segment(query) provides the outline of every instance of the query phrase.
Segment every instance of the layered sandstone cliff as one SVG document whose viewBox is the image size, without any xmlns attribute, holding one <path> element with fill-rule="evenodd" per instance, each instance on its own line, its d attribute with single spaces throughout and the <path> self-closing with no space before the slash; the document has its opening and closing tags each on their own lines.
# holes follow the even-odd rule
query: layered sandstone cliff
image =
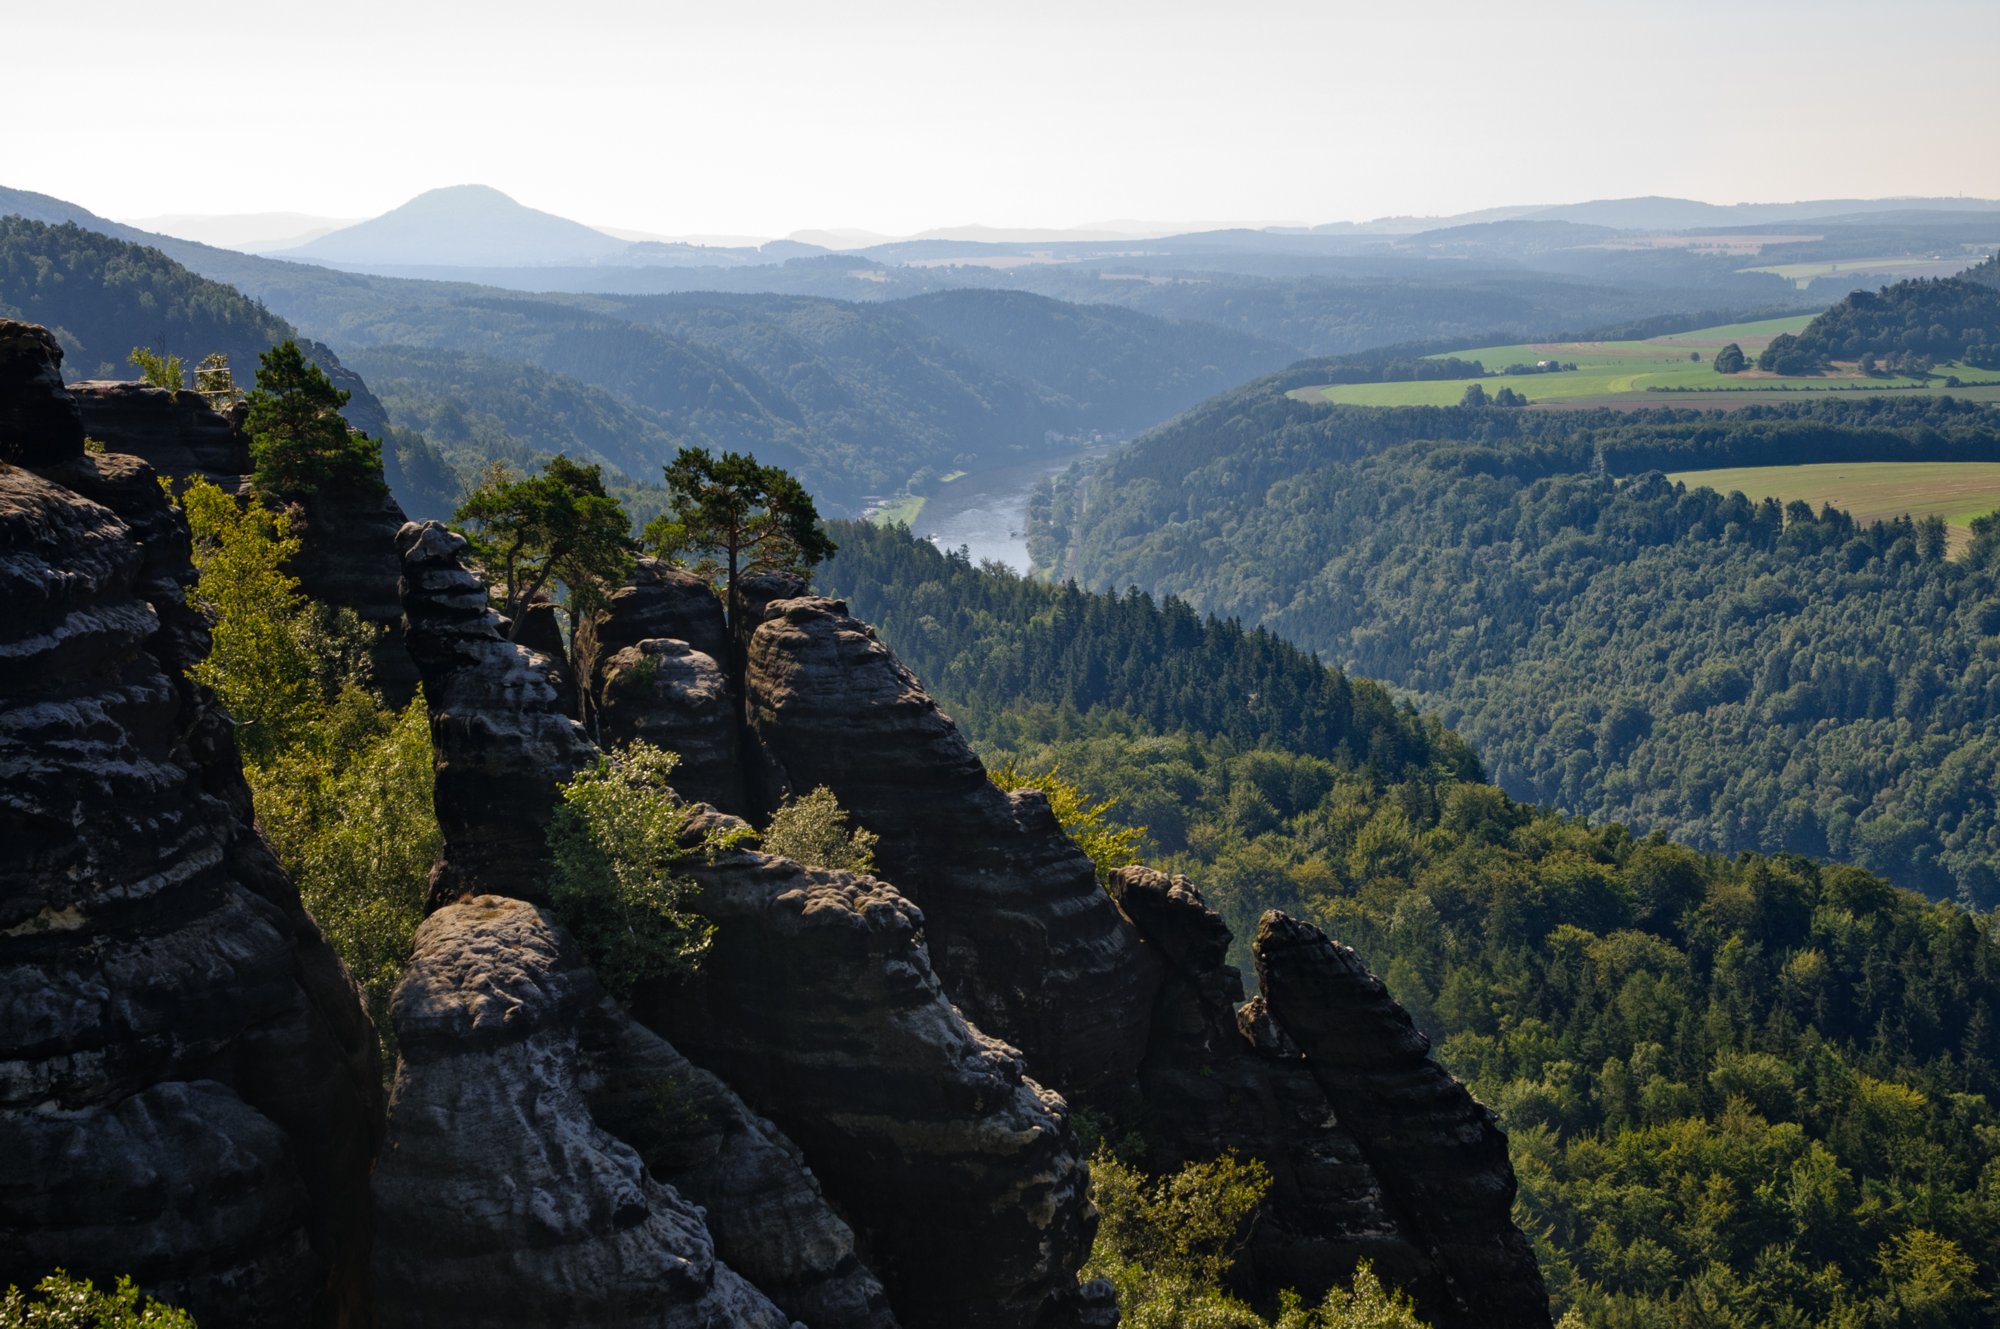
<svg viewBox="0 0 2000 1329">
<path fill-rule="evenodd" d="M 1070 1103 L 1147 1132 L 1161 1167 L 1233 1151 L 1265 1160 L 1275 1185 L 1238 1272 L 1245 1294 L 1316 1293 L 1368 1257 L 1442 1329 L 1548 1325 L 1546 1295 L 1510 1212 L 1514 1180 L 1493 1118 L 1431 1060 L 1423 1037 L 1353 953 L 1283 914 L 1266 915 L 1253 947 L 1260 991 L 1247 1001 L 1226 928 L 1189 881 L 1129 867 L 1104 887 L 1037 794 L 998 791 L 957 729 L 868 627 L 781 577 L 750 586 L 735 625 L 695 578 L 648 563 L 576 643 L 545 632 L 542 652 L 508 639 L 456 537 L 434 524 L 405 525 L 393 539 L 409 648 L 430 707 L 444 851 L 394 1016 L 403 1054 L 370 1195 L 381 1108 L 373 1039 L 351 985 L 254 830 L 226 719 L 183 673 L 205 648 L 204 626 L 186 606 L 187 533 L 136 458 L 82 452 L 83 426 L 45 333 L 0 322 L 0 912 L 0 1158 L 30 1160 L 26 1183 L 0 1185 L 0 1279 L 27 1283 L 57 1264 L 105 1277 L 125 1272 L 216 1326 L 308 1323 L 790 1325 L 824 1329 L 1100 1329 L 1116 1320 L 1107 1287 L 1076 1282 L 1095 1224 Z M 696 830 L 764 818 L 782 796 L 824 783 L 880 839 L 878 877 L 823 871 L 755 851 L 753 839 L 688 863 L 716 941 L 696 976 L 613 1001 L 548 908 L 545 833 L 560 781 L 632 737 L 680 750 L 685 790 L 713 803 Z"/>
<path fill-rule="evenodd" d="M 228 720 L 183 672 L 206 648 L 205 629 L 182 598 L 191 574 L 187 533 L 142 461 L 114 454 L 85 455 L 81 419 L 55 373 L 61 353 L 41 330 L 0 322 L 0 767 L 0 1160 L 0 1283 L 29 1284 L 56 1266 L 105 1279 L 129 1273 L 209 1326 L 363 1323 L 367 1314 L 368 1170 L 381 1125 L 374 1035 L 351 982 L 256 831 Z"/>
</svg>

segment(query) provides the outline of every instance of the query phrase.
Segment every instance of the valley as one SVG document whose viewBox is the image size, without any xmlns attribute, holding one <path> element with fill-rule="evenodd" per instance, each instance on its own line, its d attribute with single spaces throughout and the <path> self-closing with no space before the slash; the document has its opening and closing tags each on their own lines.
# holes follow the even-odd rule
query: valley
<svg viewBox="0 0 2000 1329">
<path fill-rule="evenodd" d="M 50 194 L 0 187 L 0 996 L 1 1290 L 65 1271 L 107 1290 L 124 1274 L 213 1329 L 490 1329 L 501 1324 L 664 1329 L 1996 1329 L 2000 1314 L 2000 522 L 2000 202 L 1933 195 L 1722 205 L 1648 195 L 1341 221 L 1044 226 L 596 228 L 543 193 L 448 184 L 349 225 L 344 197 L 297 212 L 138 208 L 246 251 L 137 230 Z M 792 191 L 818 205 L 829 179 L 800 151 Z"/>
</svg>

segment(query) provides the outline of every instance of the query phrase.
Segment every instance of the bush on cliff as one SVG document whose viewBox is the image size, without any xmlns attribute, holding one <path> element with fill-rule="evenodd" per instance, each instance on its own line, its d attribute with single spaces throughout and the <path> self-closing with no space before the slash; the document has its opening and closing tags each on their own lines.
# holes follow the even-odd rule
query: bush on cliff
<svg viewBox="0 0 2000 1329">
<path fill-rule="evenodd" d="M 712 925 L 688 908 L 696 885 L 675 870 L 694 853 L 711 852 L 741 837 L 711 833 L 690 843 L 693 808 L 679 799 L 669 784 L 678 757 L 649 744 L 636 742 L 610 753 L 560 787 L 561 799 L 547 834 L 552 857 L 551 899 L 563 922 L 584 949 L 604 986 L 624 997 L 641 981 L 685 975 L 697 967 L 710 942 Z"/>
<path fill-rule="evenodd" d="M 1319 1305 L 1307 1307 L 1295 1294 L 1281 1294 L 1277 1317 L 1269 1320 L 1225 1290 L 1224 1281 L 1250 1234 L 1272 1179 L 1262 1162 L 1227 1156 L 1188 1165 L 1172 1175 L 1152 1180 L 1101 1146 L 1091 1160 L 1092 1194 L 1101 1220 L 1084 1277 L 1105 1277 L 1117 1289 L 1122 1323 L 1129 1329 L 1425 1329 L 1407 1296 L 1384 1288 L 1365 1261 L 1357 1268 L 1350 1288 L 1334 1287 Z"/>
<path fill-rule="evenodd" d="M 190 598 L 210 619 L 212 650 L 190 673 L 213 691 L 233 719 L 261 829 L 300 891 L 301 899 L 361 985 L 383 1046 L 385 1070 L 395 1064 L 387 1005 L 405 964 L 440 838 L 432 803 L 433 776 L 427 712 L 421 697 L 399 712 L 388 708 L 368 684 L 369 631 L 351 611 L 333 612 L 307 598 L 284 566 L 299 548 L 287 514 L 239 501 L 206 481 L 195 480 L 178 499 L 189 524 L 197 579 Z"/>
<path fill-rule="evenodd" d="M 823 785 L 802 796 L 787 799 L 775 813 L 761 839 L 764 852 L 789 858 L 810 867 L 866 874 L 874 870 L 873 848 L 880 837 L 858 825 L 849 830 L 849 813 L 841 808 L 831 789 Z"/>
<path fill-rule="evenodd" d="M 0 1300 L 0 1329 L 196 1329 L 196 1321 L 187 1312 L 144 1297 L 129 1277 L 120 1277 L 112 1291 L 102 1291 L 88 1280 L 75 1278 L 60 1269 L 41 1279 L 30 1293 L 10 1285 Z"/>
</svg>

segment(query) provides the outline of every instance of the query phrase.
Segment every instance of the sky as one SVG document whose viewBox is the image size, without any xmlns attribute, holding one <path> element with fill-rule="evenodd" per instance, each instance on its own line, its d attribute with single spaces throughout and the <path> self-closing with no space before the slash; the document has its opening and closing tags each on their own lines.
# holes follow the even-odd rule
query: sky
<svg viewBox="0 0 2000 1329">
<path fill-rule="evenodd" d="M 951 224 L 1064 228 L 1115 219 L 1320 222 L 1653 194 L 1726 202 L 1910 195 L 2000 196 L 2000 77 L 2000 5 L 1990 0 L 1481 0 L 1247 0 L 984 0 L 567 0 L 345 0 L 339 3 L 0 0 L 0 81 L 17 113 L 0 146 L 0 185 L 52 194 L 110 217 L 286 211 L 347 218 L 377 215 L 434 186 L 479 182 L 566 218 L 663 234 L 784 235 L 803 228 L 851 227 L 898 235 Z"/>
</svg>

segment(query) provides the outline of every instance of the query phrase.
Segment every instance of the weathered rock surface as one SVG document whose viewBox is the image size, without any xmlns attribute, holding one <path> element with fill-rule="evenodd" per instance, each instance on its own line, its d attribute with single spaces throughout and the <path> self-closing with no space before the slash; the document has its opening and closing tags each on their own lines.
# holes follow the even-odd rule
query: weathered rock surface
<svg viewBox="0 0 2000 1329">
<path fill-rule="evenodd" d="M 1420 1290 L 1430 1277 L 1429 1262 L 1391 1213 L 1381 1184 L 1294 1048 L 1277 1028 L 1246 1029 L 1241 975 L 1224 961 L 1232 936 L 1189 881 L 1135 865 L 1112 873 L 1110 892 L 1144 938 L 1147 958 L 1164 969 L 1140 1083 L 1157 1167 L 1171 1168 L 1233 1152 L 1263 1160 L 1272 1174 L 1272 1191 L 1236 1274 L 1246 1293 L 1267 1296 L 1289 1287 L 1315 1299 L 1365 1258 L 1393 1285 Z"/>
<path fill-rule="evenodd" d="M 81 417 L 73 398 L 63 390 L 60 369 L 63 353 L 52 334 L 38 325 L 0 319 L 0 462 L 33 467 L 60 462 L 82 453 L 84 433 Z"/>
<path fill-rule="evenodd" d="M 903 1325 L 971 1328 L 1080 1323 L 1092 1303 L 1079 1297 L 1074 1275 L 1088 1249 L 1095 1222 L 1065 1100 L 1026 1077 L 1019 1053 L 968 1025 L 946 997 L 925 953 L 925 916 L 887 884 L 738 849 L 689 868 L 702 888 L 698 907 L 718 925 L 714 945 L 697 977 L 679 989 L 641 995 L 638 1012 L 798 1142 L 833 1202 L 853 1223 Z"/>
<path fill-rule="evenodd" d="M 505 638 L 481 581 L 459 562 L 465 541 L 436 522 L 406 524 L 397 534 L 395 547 L 402 560 L 402 597 L 407 620 L 406 644 L 421 674 L 429 711 L 436 769 L 435 805 L 444 842 L 427 903 L 433 909 L 468 894 L 490 893 L 534 901 L 546 900 L 546 830 L 558 797 L 556 785 L 595 761 L 598 752 L 565 709 L 549 659 Z"/>
<path fill-rule="evenodd" d="M 1142 1057 L 1152 988 L 1133 932 L 1098 885 L 1092 864 L 1059 827 L 1039 790 L 1006 794 L 995 787 L 958 729 L 868 626 L 848 616 L 839 601 L 801 598 L 771 602 L 749 645 L 746 686 L 749 725 L 795 792 L 828 785 L 857 823 L 880 835 L 879 870 L 924 911 L 929 952 L 951 997 L 978 1024 L 1022 1048 L 1039 1074 L 1077 1094 L 1128 1084 Z"/>
<path fill-rule="evenodd" d="M 328 485 L 294 508 L 294 530 L 301 548 L 288 570 L 299 579 L 303 593 L 322 603 L 351 610 L 382 634 L 371 657 L 376 685 L 398 707 L 413 697 L 418 675 L 400 640 L 401 605 L 396 586 L 400 568 L 393 540 L 406 519 L 384 486 Z M 246 490 L 252 465 L 248 438 L 242 427 L 246 408 L 239 406 L 228 414 L 215 412 L 204 398 L 191 391 L 172 392 L 138 381 L 89 381 L 72 386 L 87 434 L 110 451 L 140 457 L 160 474 L 176 480 L 203 478 L 233 494 Z"/>
<path fill-rule="evenodd" d="M 104 444 L 108 452 L 140 456 L 161 474 L 180 481 L 200 477 L 232 493 L 239 491 L 252 469 L 248 440 L 241 427 L 243 408 L 225 415 L 212 409 L 207 399 L 191 391 L 171 392 L 148 383 L 136 381 L 90 380 L 69 387 L 79 406 L 87 435 Z"/>
<path fill-rule="evenodd" d="M 580 630 L 577 652 L 579 671 L 586 679 L 584 717 L 599 741 L 609 747 L 641 739 L 681 755 L 674 785 L 691 801 L 707 803 L 733 815 L 750 815 L 745 791 L 738 698 L 729 675 L 730 641 L 720 601 L 702 578 L 652 559 L 639 559 L 630 582 L 613 593 L 607 613 Z"/>
<path fill-rule="evenodd" d="M 227 720 L 181 671 L 205 646 L 205 632 L 184 603 L 188 534 L 139 461 L 83 454 L 75 408 L 62 393 L 45 333 L 0 322 L 0 450 L 47 473 L 0 466 L 0 1012 L 0 1282 L 28 1284 L 58 1265 L 102 1280 L 128 1273 L 208 1326 L 334 1324 L 364 1317 L 368 1231 L 366 1176 L 379 1132 L 380 1084 L 373 1033 L 351 982 L 256 831 Z"/>
<path fill-rule="evenodd" d="M 600 739 L 607 745 L 620 745 L 640 739 L 680 755 L 673 777 L 674 786 L 686 799 L 738 813 L 744 806 L 736 705 L 720 662 L 682 641 L 669 638 L 650 638 L 623 649 L 599 664 L 596 709 Z"/>
<path fill-rule="evenodd" d="M 397 538 L 407 519 L 385 485 L 369 484 L 328 484 L 297 506 L 295 528 L 301 547 L 290 568 L 305 594 L 322 603 L 351 610 L 382 634 L 371 656 L 375 683 L 392 705 L 401 706 L 415 695 L 419 674 L 401 638 L 403 607 L 399 593 L 401 569 Z"/>
<path fill-rule="evenodd" d="M 593 662 L 607 661 L 621 651 L 651 638 L 678 640 L 719 663 L 727 660 L 729 637 L 721 604 L 704 579 L 651 558 L 640 558 L 628 583 L 612 593 L 606 615 L 585 627 L 577 653 L 579 666 L 594 681 Z"/>
<path fill-rule="evenodd" d="M 392 1009 L 403 1053 L 391 1104 L 389 1136 L 374 1181 L 379 1233 L 374 1266 L 382 1325 L 481 1329 L 528 1324 L 577 1324 L 599 1329 L 694 1329 L 725 1325 L 756 1329 L 787 1329 L 792 1319 L 718 1257 L 703 1211 L 651 1173 L 637 1151 L 596 1123 L 585 1087 L 591 1080 L 579 1033 L 590 1017 L 609 1018 L 602 990 L 546 913 L 518 900 L 479 895 L 444 907 L 423 923 Z M 651 1057 L 666 1072 L 660 1048 Z"/>
<path fill-rule="evenodd" d="M 1550 1322 L 1547 1295 L 1531 1250 L 1510 1215 L 1517 1188 L 1505 1140 L 1492 1113 L 1429 1057 L 1429 1042 L 1354 952 L 1307 924 L 1270 910 L 1261 919 L 1253 950 L 1268 1014 L 1299 1049 L 1308 1068 L 1384 1186 L 1402 1228 L 1418 1240 L 1437 1272 L 1421 1306 L 1438 1326 L 1546 1329 Z"/>
</svg>

